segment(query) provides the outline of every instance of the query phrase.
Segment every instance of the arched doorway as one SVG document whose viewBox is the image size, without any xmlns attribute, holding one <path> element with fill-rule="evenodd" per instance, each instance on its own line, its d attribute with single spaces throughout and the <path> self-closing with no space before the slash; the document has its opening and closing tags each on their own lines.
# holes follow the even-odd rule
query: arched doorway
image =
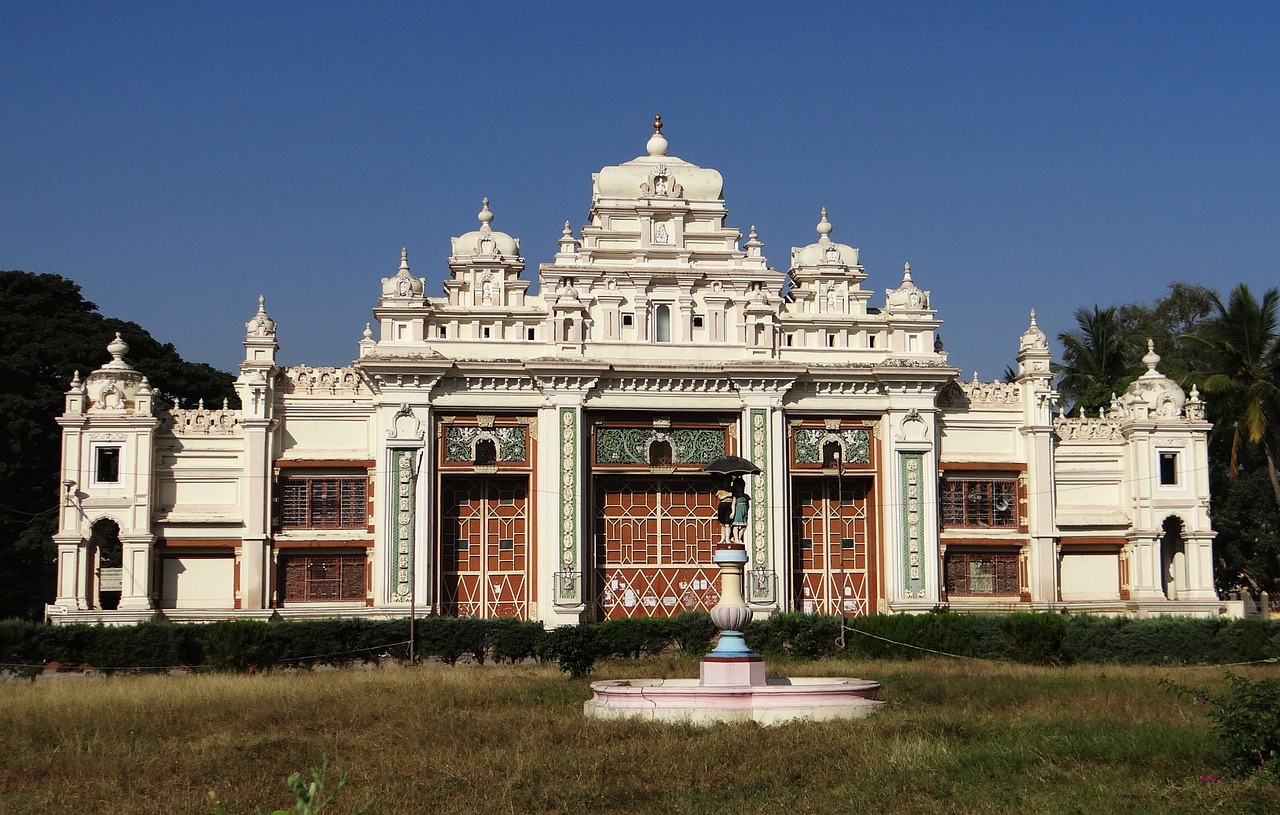
<svg viewBox="0 0 1280 815">
<path fill-rule="evenodd" d="M 95 607 L 106 610 L 115 610 L 119 607 L 122 591 L 122 545 L 119 535 L 119 524 L 106 517 L 93 523 L 90 540 L 90 554 L 94 567 L 96 598 Z"/>
<path fill-rule="evenodd" d="M 1163 533 L 1161 537 L 1161 585 L 1167 599 L 1172 600 L 1179 599 L 1179 591 L 1188 588 L 1186 567 L 1185 540 L 1183 536 L 1183 523 L 1179 517 L 1172 515 L 1165 518 L 1162 527 Z"/>
</svg>

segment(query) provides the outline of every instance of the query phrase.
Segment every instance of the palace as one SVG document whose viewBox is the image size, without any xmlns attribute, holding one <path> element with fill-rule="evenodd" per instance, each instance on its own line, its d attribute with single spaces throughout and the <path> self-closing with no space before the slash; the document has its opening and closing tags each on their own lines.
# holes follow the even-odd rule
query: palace
<svg viewBox="0 0 1280 815">
<path fill-rule="evenodd" d="M 1066 419 L 1056 415 L 1049 345 L 1032 312 L 1026 332 L 1009 340 L 1017 371 L 1011 381 L 963 381 L 940 343 L 937 306 L 906 265 L 882 293 L 871 288 L 857 248 L 837 241 L 824 209 L 813 242 L 791 249 L 785 273 L 770 266 L 753 226 L 746 235 L 728 225 L 721 174 L 670 155 L 658 119 L 644 155 L 593 174 L 588 222 L 576 232 L 566 223 L 553 258 L 537 267 L 538 291 L 531 294 L 519 240 L 497 230 L 487 198 L 474 228 L 453 239 L 442 296 L 428 296 L 405 251 L 391 276 L 368 281 L 378 299 L 350 367 L 277 366 L 277 327 L 262 301 L 247 324 L 237 389 L 243 407 L 165 408 L 117 336 L 104 366 L 72 382 L 65 399 L 56 600 L 47 610 L 52 621 L 129 621 L 160 613 L 177 620 L 426 613 L 536 619 L 554 625 L 594 619 L 671 615 L 716 604 L 717 493 L 728 480 L 704 469 L 727 454 L 745 458 L 760 471 L 745 478 L 746 595 L 757 614 L 783 610 L 852 615 L 898 611 L 1064 609 L 1119 614 L 1222 614 L 1213 586 L 1204 405 L 1160 373 L 1154 349 L 1144 357 L 1148 370 L 1099 417 Z"/>
</svg>

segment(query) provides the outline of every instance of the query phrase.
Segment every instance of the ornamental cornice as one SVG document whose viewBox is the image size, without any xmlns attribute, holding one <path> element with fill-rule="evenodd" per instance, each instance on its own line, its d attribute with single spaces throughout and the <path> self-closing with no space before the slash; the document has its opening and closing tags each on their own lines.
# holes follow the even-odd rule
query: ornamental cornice
<svg viewBox="0 0 1280 815">
<path fill-rule="evenodd" d="M 618 375 L 604 381 L 602 387 L 614 392 L 645 393 L 697 394 L 730 394 L 736 391 L 735 382 L 724 376 L 672 375 L 651 374 L 653 375 Z"/>
<path fill-rule="evenodd" d="M 1062 441 L 1119 441 L 1122 437 L 1120 422 L 1114 419 L 1106 418 L 1059 418 L 1054 421 L 1053 426 L 1054 431 Z"/>
<path fill-rule="evenodd" d="M 818 396 L 882 395 L 885 391 L 881 384 L 873 381 L 865 380 L 848 380 L 817 379 L 801 383 L 794 390 Z"/>
<path fill-rule="evenodd" d="M 481 391 L 511 393 L 529 393 L 538 391 L 538 386 L 533 377 L 527 374 L 466 374 L 450 378 L 461 383 L 463 389 L 470 391 Z"/>
<path fill-rule="evenodd" d="M 242 411 L 229 409 L 225 399 L 220 409 L 206 409 L 201 399 L 195 409 L 172 408 L 159 414 L 159 422 L 158 432 L 171 434 L 178 437 L 215 436 L 235 437 L 242 435 Z"/>
<path fill-rule="evenodd" d="M 304 365 L 299 365 L 282 370 L 277 376 L 280 392 L 293 395 L 315 395 L 320 396 L 343 395 L 365 395 L 370 391 L 363 371 L 353 366 L 338 367 L 315 367 Z"/>
</svg>

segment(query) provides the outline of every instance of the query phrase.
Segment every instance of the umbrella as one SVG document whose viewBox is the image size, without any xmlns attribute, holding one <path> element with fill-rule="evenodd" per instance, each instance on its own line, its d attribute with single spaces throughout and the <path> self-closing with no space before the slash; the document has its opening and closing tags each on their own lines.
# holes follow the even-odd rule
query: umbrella
<svg viewBox="0 0 1280 815">
<path fill-rule="evenodd" d="M 730 475 L 751 474 L 760 474 L 760 469 L 750 461 L 738 456 L 725 456 L 709 463 L 704 467 L 704 471 L 713 473 Z"/>
</svg>

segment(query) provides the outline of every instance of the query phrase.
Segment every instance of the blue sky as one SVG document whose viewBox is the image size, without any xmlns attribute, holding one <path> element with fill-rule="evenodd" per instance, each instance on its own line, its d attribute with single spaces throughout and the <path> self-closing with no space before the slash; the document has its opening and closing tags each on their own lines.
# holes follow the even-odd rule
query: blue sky
<svg viewBox="0 0 1280 815">
<path fill-rule="evenodd" d="M 588 211 L 591 173 L 642 154 L 654 112 L 662 112 L 672 154 L 723 173 L 731 226 L 757 226 L 772 266 L 785 270 L 790 247 L 812 241 L 820 207 L 828 207 L 836 239 L 860 247 L 877 306 L 909 260 L 917 284 L 932 291 L 953 365 L 993 380 L 1011 363 L 1032 306 L 1050 335 L 1071 328 L 1076 307 L 1154 300 L 1175 280 L 1226 290 L 1242 281 L 1259 290 L 1280 284 L 1280 6 L 1267 3 L 466 3 L 77 3 L 0 0 L 0 267 L 65 275 L 108 315 L 137 321 L 188 358 L 235 370 L 244 326 L 262 293 L 278 325 L 285 364 L 342 365 L 353 359 L 383 277 L 393 274 L 403 245 L 431 293 L 439 293 L 451 236 L 474 228 L 481 197 L 490 197 L 497 227 L 520 238 L 530 274 L 553 254 L 565 219 L 580 227 Z"/>
</svg>

